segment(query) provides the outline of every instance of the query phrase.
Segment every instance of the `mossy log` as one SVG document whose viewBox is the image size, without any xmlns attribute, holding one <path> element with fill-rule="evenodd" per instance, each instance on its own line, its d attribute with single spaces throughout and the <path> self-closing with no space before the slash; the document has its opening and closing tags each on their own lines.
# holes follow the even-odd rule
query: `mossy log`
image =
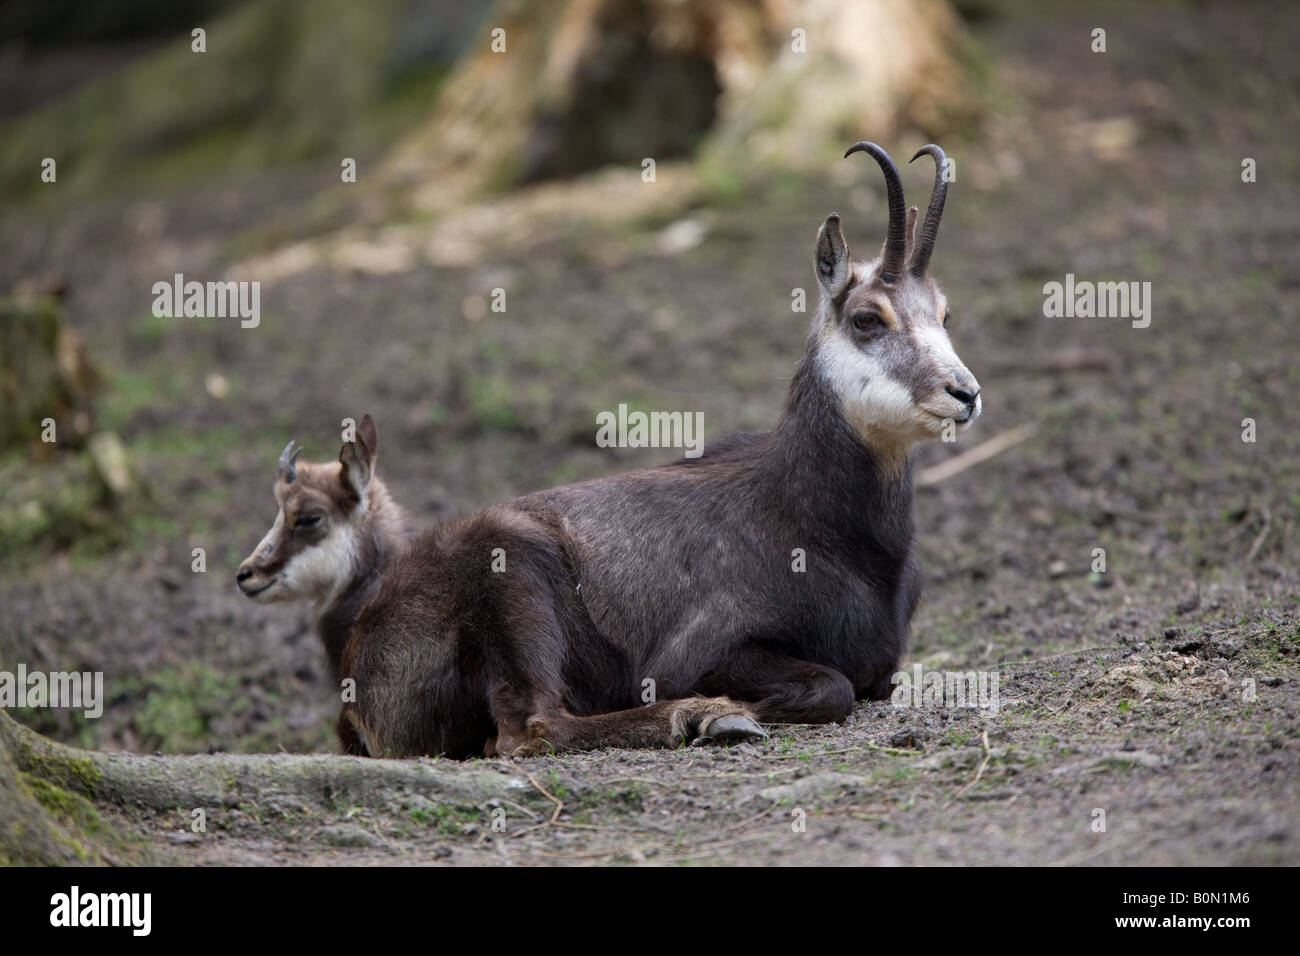
<svg viewBox="0 0 1300 956">
<path fill-rule="evenodd" d="M 525 776 L 511 772 L 506 764 L 465 764 L 439 760 L 376 760 L 338 755 L 232 755 L 154 756 L 86 751 L 54 742 L 21 725 L 0 710 L 0 862 L 35 864 L 87 862 L 87 855 L 111 861 L 113 852 L 69 828 L 51 809 L 48 794 L 76 796 L 94 805 L 129 812 L 205 809 L 210 812 L 239 806 L 247 811 L 324 813 L 358 807 L 388 810 L 415 794 L 436 804 L 475 811 L 502 801 L 545 809 L 552 804 Z"/>
</svg>

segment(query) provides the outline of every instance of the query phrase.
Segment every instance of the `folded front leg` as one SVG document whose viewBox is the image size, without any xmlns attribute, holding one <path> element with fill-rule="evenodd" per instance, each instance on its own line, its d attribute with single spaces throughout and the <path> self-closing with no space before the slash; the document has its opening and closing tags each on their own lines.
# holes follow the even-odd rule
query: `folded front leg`
<svg viewBox="0 0 1300 956">
<path fill-rule="evenodd" d="M 534 756 L 567 750 L 576 751 L 606 748 L 642 748 L 675 747 L 690 743 L 724 742 L 762 739 L 767 736 L 750 708 L 724 697 L 711 698 L 694 697 L 659 702 L 641 707 L 592 716 L 575 716 L 562 711 L 531 715 L 520 728 L 501 727 L 496 752 L 521 756 Z"/>
</svg>

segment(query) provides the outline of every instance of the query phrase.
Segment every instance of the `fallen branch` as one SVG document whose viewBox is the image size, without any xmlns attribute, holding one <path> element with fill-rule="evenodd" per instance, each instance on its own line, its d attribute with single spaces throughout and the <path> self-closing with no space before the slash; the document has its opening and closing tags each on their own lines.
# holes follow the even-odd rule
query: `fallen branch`
<svg viewBox="0 0 1300 956">
<path fill-rule="evenodd" d="M 1036 422 L 1029 422 L 1004 432 L 987 441 L 932 467 L 925 469 L 918 475 L 915 483 L 919 486 L 930 486 L 943 481 L 991 458 L 1027 440 L 1037 433 L 1039 426 Z"/>
<path fill-rule="evenodd" d="M 503 771 L 437 760 L 386 760 L 334 755 L 238 755 L 148 756 L 80 750 L 50 740 L 21 725 L 0 710 L 0 742 L 20 771 L 101 803 L 158 810 L 231 807 L 245 805 L 269 809 L 324 810 L 340 806 L 386 809 L 404 794 L 418 794 L 443 804 L 475 809 L 493 801 L 539 802 L 528 781 Z"/>
</svg>

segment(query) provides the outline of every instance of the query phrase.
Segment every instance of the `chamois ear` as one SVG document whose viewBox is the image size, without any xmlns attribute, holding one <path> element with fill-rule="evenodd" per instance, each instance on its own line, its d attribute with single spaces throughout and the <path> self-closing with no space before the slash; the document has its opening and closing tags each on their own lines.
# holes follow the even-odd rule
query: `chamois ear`
<svg viewBox="0 0 1300 956">
<path fill-rule="evenodd" d="M 353 490 L 359 499 L 363 500 L 374 473 L 377 451 L 377 431 L 372 417 L 367 413 L 357 427 L 354 441 L 343 443 L 339 458 L 342 465 L 342 478 L 345 484 Z"/>
<path fill-rule="evenodd" d="M 850 278 L 849 259 L 849 251 L 842 232 L 838 215 L 833 213 L 825 220 L 818 233 L 815 256 L 815 269 L 819 283 L 825 295 L 832 299 L 838 297 L 848 286 Z"/>
</svg>

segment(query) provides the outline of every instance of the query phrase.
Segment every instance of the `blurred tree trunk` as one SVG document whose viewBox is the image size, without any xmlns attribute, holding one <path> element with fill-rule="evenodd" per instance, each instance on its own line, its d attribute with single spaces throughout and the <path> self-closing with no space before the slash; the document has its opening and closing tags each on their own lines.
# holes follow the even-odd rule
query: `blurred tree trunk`
<svg viewBox="0 0 1300 956">
<path fill-rule="evenodd" d="M 66 327 L 57 299 L 51 295 L 32 299 L 0 299 L 0 450 L 40 439 L 46 417 L 56 421 L 58 441 L 73 448 L 85 442 L 91 430 L 91 398 L 98 381 L 75 334 Z"/>
<path fill-rule="evenodd" d="M 562 177 L 612 163 L 640 164 L 645 157 L 660 161 L 702 149 L 717 162 L 745 167 L 808 167 L 861 138 L 883 139 L 901 124 L 933 134 L 973 114 L 959 20 L 944 0 L 574 0 L 566 5 L 499 0 L 443 89 L 429 120 L 395 149 L 386 172 L 391 180 L 416 187 L 415 204 L 437 211 L 484 192 L 540 179 Z"/>
</svg>

